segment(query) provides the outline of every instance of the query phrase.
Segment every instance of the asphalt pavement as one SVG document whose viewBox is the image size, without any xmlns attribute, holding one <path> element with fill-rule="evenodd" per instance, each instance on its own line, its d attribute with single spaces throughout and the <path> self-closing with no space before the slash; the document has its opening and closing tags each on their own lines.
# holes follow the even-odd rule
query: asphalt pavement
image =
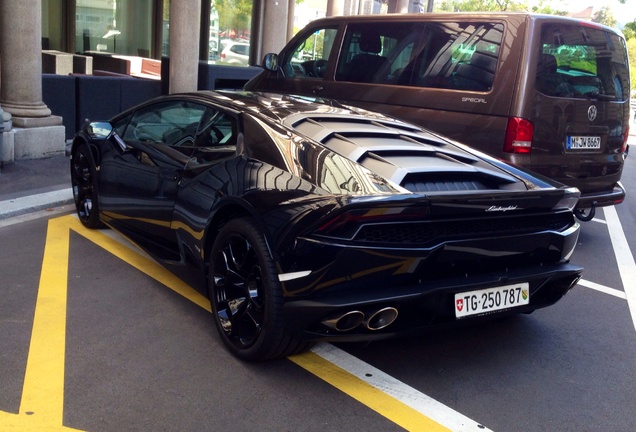
<svg viewBox="0 0 636 432">
<path fill-rule="evenodd" d="M 144 270 L 127 265 L 129 255 L 115 255 L 76 231 L 62 249 L 55 239 L 42 260 L 42 240 L 50 229 L 68 229 L 67 225 L 52 227 L 38 219 L 1 231 L 0 244 L 12 245 L 19 241 L 24 247 L 0 249 L 4 294 L 0 307 L 0 346 L 14 346 L 11 356 L 5 355 L 0 370 L 0 430 L 4 430 L 19 416 L 22 394 L 32 394 L 33 386 L 61 382 L 58 393 L 35 392 L 35 408 L 59 407 L 59 422 L 84 430 L 205 430 L 213 417 L 215 429 L 332 431 L 354 429 L 398 430 L 397 422 L 374 409 L 362 409 L 361 399 L 349 399 L 344 392 L 334 392 L 325 382 L 284 360 L 258 365 L 235 362 L 211 332 L 208 312 L 180 295 L 156 275 L 161 274 L 152 262 L 144 264 Z M 431 416 L 430 403 L 438 401 L 494 430 L 635 431 L 633 411 L 634 366 L 633 321 L 622 294 L 620 273 L 614 265 L 607 224 L 586 222 L 573 260 L 585 267 L 587 283 L 603 289 L 579 289 L 554 306 L 514 320 L 431 334 L 426 337 L 342 346 L 350 369 L 325 374 L 356 390 L 358 377 L 381 379 L 384 386 L 403 383 L 408 387 L 391 387 L 393 394 L 427 400 L 423 414 Z M 22 218 L 8 218 L 41 210 L 55 210 L 71 203 L 69 158 L 62 155 L 45 159 L 23 160 L 0 167 L 0 226 Z M 54 314 L 53 329 L 67 329 L 61 347 L 44 332 L 34 336 L 32 324 L 40 286 L 40 269 L 51 271 L 62 258 L 69 273 L 63 284 L 66 314 Z M 62 366 L 57 377 L 40 380 L 26 377 L 51 377 L 49 364 L 27 363 L 32 344 Z M 634 227 L 633 208 L 629 201 L 616 208 L 627 227 Z M 27 411 L 32 430 L 61 429 L 40 426 L 37 415 Z M 624 170 L 625 185 L 635 185 L 633 160 L 630 170 Z M 634 158 L 636 134 L 629 140 Z M 46 307 L 56 302 L 39 302 Z M 376 392 L 367 400 L 376 401 Z"/>
<path fill-rule="evenodd" d="M 68 156 L 60 155 L 48 158 L 21 160 L 8 164 L 3 164 L 0 168 L 0 220 L 41 210 L 45 210 L 71 204 L 73 200 L 70 179 L 70 160 Z"/>
</svg>

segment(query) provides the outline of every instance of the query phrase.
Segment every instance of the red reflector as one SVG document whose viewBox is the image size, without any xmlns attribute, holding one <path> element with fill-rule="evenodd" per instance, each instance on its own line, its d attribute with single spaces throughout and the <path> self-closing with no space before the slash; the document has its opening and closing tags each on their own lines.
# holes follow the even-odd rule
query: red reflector
<svg viewBox="0 0 636 432">
<path fill-rule="evenodd" d="M 508 121 L 505 138 L 504 148 L 504 152 L 513 153 L 520 153 L 525 154 L 530 153 L 534 131 L 534 125 L 529 121 L 521 118 L 511 117 Z"/>
</svg>

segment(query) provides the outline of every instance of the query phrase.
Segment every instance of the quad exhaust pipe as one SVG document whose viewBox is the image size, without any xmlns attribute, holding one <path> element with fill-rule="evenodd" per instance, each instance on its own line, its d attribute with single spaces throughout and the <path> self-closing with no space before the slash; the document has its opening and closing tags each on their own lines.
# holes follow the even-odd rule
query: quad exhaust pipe
<svg viewBox="0 0 636 432">
<path fill-rule="evenodd" d="M 397 309 L 392 307 L 386 307 L 369 314 L 363 312 L 358 310 L 349 311 L 343 314 L 321 321 L 326 326 L 340 332 L 346 332 L 351 331 L 363 324 L 369 330 L 374 331 L 386 328 L 394 322 L 398 315 Z"/>
<path fill-rule="evenodd" d="M 384 328 L 390 325 L 394 322 L 398 315 L 398 310 L 392 307 L 387 307 L 379 310 L 369 317 L 369 318 L 366 322 L 366 327 L 370 330 L 379 330 Z"/>
</svg>

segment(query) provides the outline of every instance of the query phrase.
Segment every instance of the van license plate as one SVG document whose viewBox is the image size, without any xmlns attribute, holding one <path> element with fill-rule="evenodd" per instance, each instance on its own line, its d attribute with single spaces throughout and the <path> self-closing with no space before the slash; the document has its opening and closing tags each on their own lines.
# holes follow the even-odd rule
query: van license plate
<svg viewBox="0 0 636 432">
<path fill-rule="evenodd" d="M 529 283 L 525 282 L 512 285 L 503 286 L 472 291 L 455 294 L 455 312 L 456 318 L 461 318 L 474 315 L 484 314 L 500 310 L 507 309 L 529 304 L 530 297 L 529 288 Z"/>
<path fill-rule="evenodd" d="M 597 136 L 567 136 L 567 150 L 590 149 L 600 149 L 601 145 L 601 137 Z"/>
</svg>

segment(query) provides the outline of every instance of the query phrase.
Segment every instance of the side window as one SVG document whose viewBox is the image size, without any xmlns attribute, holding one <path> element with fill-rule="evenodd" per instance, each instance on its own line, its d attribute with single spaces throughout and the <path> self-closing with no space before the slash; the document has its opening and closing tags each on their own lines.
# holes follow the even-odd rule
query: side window
<svg viewBox="0 0 636 432">
<path fill-rule="evenodd" d="M 165 144 L 171 146 L 190 146 L 194 145 L 196 133 L 203 114 L 205 110 L 204 106 L 184 101 L 170 101 L 155 104 L 142 108 L 134 113 L 123 136 L 123 140 L 144 141 Z"/>
<path fill-rule="evenodd" d="M 327 69 L 329 58 L 337 32 L 337 27 L 329 28 L 315 29 L 296 44 L 284 60 L 282 65 L 282 69 L 286 77 L 322 79 Z"/>
<path fill-rule="evenodd" d="M 402 74 L 414 57 L 416 46 L 420 45 L 423 25 L 415 23 L 396 23 L 390 24 L 366 23 L 349 25 L 345 34 L 342 52 L 338 61 L 336 80 L 345 81 L 389 84 L 398 82 L 398 77 Z"/>
<path fill-rule="evenodd" d="M 366 23 L 362 24 L 353 24 L 347 27 L 336 73 L 336 80 L 385 84 L 405 84 L 399 81 L 410 74 L 409 70 L 418 55 L 417 49 L 421 47 L 424 25 L 419 23 L 398 23 L 378 25 L 377 23 Z"/>
<path fill-rule="evenodd" d="M 130 114 L 118 120 L 117 122 L 113 123 L 113 127 L 115 132 L 121 137 L 123 137 L 125 132 L 126 128 L 128 125 L 132 116 L 132 114 Z"/>
<path fill-rule="evenodd" d="M 243 44 L 234 44 L 230 49 L 231 51 L 240 55 L 249 55 L 249 45 Z"/>
<path fill-rule="evenodd" d="M 430 23 L 424 38 L 426 45 L 418 58 L 410 76 L 404 81 L 407 85 L 461 90 L 480 91 L 489 91 L 492 87 L 502 44 L 503 25 L 490 23 L 445 23 Z"/>
</svg>

